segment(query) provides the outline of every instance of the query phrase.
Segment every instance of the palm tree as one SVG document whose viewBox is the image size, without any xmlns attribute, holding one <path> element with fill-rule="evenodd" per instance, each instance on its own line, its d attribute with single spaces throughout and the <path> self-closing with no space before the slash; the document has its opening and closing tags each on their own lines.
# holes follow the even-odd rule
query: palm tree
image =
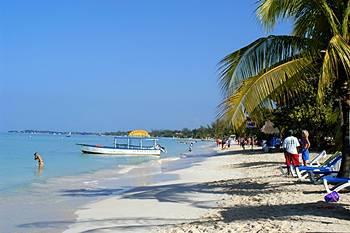
<svg viewBox="0 0 350 233">
<path fill-rule="evenodd" d="M 340 121 L 342 132 L 342 146 L 343 158 L 339 176 L 349 176 L 350 166 L 350 86 L 349 82 L 350 74 L 350 34 L 349 30 L 350 0 L 258 0 L 257 16 L 266 29 L 270 30 L 280 19 L 290 19 L 294 22 L 292 34 L 283 36 L 270 36 L 261 38 L 246 46 L 226 56 L 220 63 L 220 82 L 225 98 L 221 106 L 221 118 L 229 121 L 236 130 L 240 129 L 245 123 L 247 119 L 261 120 L 261 112 L 268 107 L 273 108 L 276 103 L 282 104 L 299 94 L 302 86 L 308 85 L 307 78 L 311 76 L 318 78 L 318 102 L 322 104 L 327 91 L 331 90 L 333 95 L 340 101 Z"/>
</svg>

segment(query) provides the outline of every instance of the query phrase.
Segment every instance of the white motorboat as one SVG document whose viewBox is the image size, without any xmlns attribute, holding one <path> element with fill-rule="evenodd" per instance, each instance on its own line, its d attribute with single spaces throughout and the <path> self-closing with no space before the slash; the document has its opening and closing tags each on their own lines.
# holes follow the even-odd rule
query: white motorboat
<svg viewBox="0 0 350 233">
<path fill-rule="evenodd" d="M 160 156 L 160 152 L 165 152 L 165 148 L 161 146 L 157 143 L 158 139 L 154 138 L 131 137 L 115 137 L 113 146 L 94 145 L 84 144 L 76 144 L 81 146 L 81 150 L 83 153 L 98 154 L 126 155 L 155 155 Z"/>
</svg>

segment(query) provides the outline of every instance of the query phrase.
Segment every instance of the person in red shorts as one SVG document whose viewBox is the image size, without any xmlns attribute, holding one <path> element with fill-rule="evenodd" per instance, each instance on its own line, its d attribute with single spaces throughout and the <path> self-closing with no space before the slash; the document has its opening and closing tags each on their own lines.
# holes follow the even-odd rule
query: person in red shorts
<svg viewBox="0 0 350 233">
<path fill-rule="evenodd" d="M 292 166 L 299 166 L 300 164 L 299 160 L 299 156 L 297 148 L 298 147 L 300 146 L 299 142 L 297 138 L 293 136 L 293 132 L 294 131 L 290 130 L 287 132 L 287 136 L 284 140 L 282 146 L 284 150 L 284 152 L 286 163 L 287 169 L 287 173 L 289 176 L 292 168 Z"/>
</svg>

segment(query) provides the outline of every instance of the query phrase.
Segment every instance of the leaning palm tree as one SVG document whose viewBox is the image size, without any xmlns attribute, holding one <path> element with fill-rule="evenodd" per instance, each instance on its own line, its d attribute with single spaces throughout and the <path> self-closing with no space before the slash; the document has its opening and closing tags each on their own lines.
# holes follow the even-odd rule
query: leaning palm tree
<svg viewBox="0 0 350 233">
<path fill-rule="evenodd" d="M 236 130 L 240 129 L 250 117 L 258 121 L 262 116 L 261 112 L 268 107 L 273 108 L 276 103 L 285 104 L 287 100 L 296 97 L 307 83 L 308 78 L 312 76 L 318 78 L 318 102 L 322 104 L 326 92 L 331 90 L 333 95 L 340 101 L 340 121 L 342 132 L 342 147 L 343 157 L 340 175 L 349 177 L 350 165 L 350 86 L 349 82 L 350 74 L 350 34 L 349 30 L 350 0 L 258 0 L 257 16 L 266 29 L 272 29 L 279 19 L 292 19 L 294 23 L 292 35 L 282 36 L 269 36 L 257 40 L 245 47 L 226 56 L 220 63 L 220 82 L 225 98 L 221 106 L 221 118 L 229 121 Z"/>
</svg>

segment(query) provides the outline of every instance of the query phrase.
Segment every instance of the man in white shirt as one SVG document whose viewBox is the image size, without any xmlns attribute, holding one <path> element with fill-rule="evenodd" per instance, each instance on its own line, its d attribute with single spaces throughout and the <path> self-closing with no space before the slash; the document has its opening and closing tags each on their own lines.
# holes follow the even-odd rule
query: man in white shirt
<svg viewBox="0 0 350 233">
<path fill-rule="evenodd" d="M 291 130 L 289 130 L 287 134 L 287 138 L 284 139 L 282 146 L 284 149 L 284 151 L 286 162 L 288 173 L 289 176 L 290 172 L 290 167 L 291 165 L 295 166 L 299 166 L 300 164 L 299 160 L 299 156 L 297 148 L 298 147 L 300 146 L 299 142 L 297 138 L 293 136 L 293 131 Z"/>
</svg>

